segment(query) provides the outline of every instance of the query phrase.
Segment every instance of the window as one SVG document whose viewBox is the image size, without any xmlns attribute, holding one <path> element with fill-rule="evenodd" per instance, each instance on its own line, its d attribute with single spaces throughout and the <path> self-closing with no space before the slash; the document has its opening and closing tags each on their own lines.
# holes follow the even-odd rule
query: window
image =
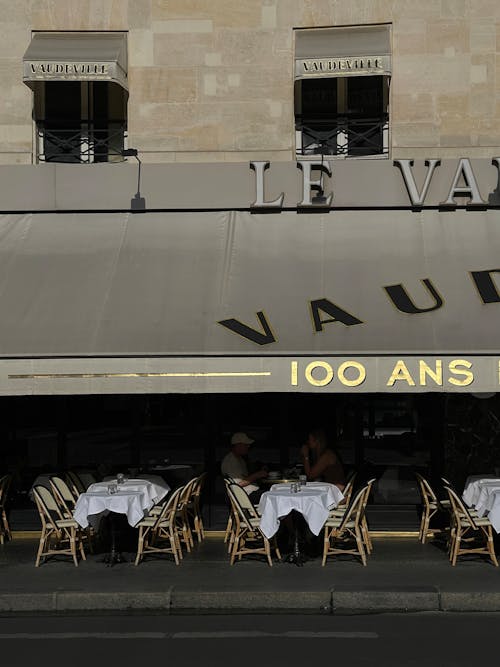
<svg viewBox="0 0 500 667">
<path fill-rule="evenodd" d="M 345 157 L 387 156 L 389 148 L 389 104 L 390 58 L 388 51 L 388 26 L 377 26 L 354 29 L 341 28 L 298 31 L 296 35 L 295 104 L 296 150 L 298 155 L 333 155 Z"/>
<path fill-rule="evenodd" d="M 121 158 L 126 132 L 126 92 L 117 84 L 99 81 L 78 81 L 56 82 L 49 81 L 38 87 L 35 97 L 34 117 L 36 128 L 36 150 L 37 162 L 93 163 L 113 161 Z"/>
<path fill-rule="evenodd" d="M 127 129 L 127 66 L 126 35 L 122 33 L 64 33 L 42 32 L 33 34 L 31 43 L 24 56 L 24 81 L 34 92 L 33 116 L 36 130 L 36 162 L 91 163 L 121 160 Z"/>
</svg>

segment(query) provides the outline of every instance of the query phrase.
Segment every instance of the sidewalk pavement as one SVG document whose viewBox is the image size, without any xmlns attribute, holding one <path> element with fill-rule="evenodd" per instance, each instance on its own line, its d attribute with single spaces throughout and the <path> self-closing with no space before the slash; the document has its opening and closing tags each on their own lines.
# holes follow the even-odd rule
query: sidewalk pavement
<svg viewBox="0 0 500 667">
<path fill-rule="evenodd" d="M 92 611 L 124 612 L 135 610 L 162 613 L 257 613 L 262 612 L 338 614 L 407 611 L 500 611 L 500 569 L 493 566 L 486 556 L 462 557 L 455 568 L 450 565 L 446 553 L 436 540 L 422 546 L 416 538 L 374 538 L 374 551 L 365 567 L 349 556 L 329 560 L 324 568 L 319 558 L 310 559 L 302 568 L 292 564 L 275 562 L 271 569 L 263 560 L 246 558 L 231 567 L 221 537 L 209 537 L 177 566 L 169 556 L 146 560 L 135 568 L 132 554 L 125 554 L 130 562 L 108 567 L 99 561 L 102 555 L 91 555 L 77 567 L 68 559 L 51 559 L 38 568 L 34 567 L 38 539 L 17 537 L 0 547 L 0 615 L 15 613 L 86 613 Z"/>
</svg>

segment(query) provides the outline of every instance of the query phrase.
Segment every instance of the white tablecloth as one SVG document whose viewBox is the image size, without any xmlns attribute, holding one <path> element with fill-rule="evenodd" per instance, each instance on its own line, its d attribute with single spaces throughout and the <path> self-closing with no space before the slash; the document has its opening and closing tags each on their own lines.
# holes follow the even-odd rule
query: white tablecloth
<svg viewBox="0 0 500 667">
<path fill-rule="evenodd" d="M 496 489 L 491 491 L 491 497 L 489 502 L 490 506 L 488 517 L 493 527 L 497 533 L 500 533 L 500 490 Z"/>
<path fill-rule="evenodd" d="M 475 505 L 478 515 L 481 517 L 492 510 L 496 491 L 500 491 L 500 480 L 483 482 L 480 486 L 479 496 Z"/>
<path fill-rule="evenodd" d="M 271 538 L 278 530 L 280 523 L 279 519 L 287 515 L 293 510 L 300 512 L 307 522 L 313 534 L 318 535 L 328 517 L 329 510 L 337 506 L 344 496 L 340 490 L 335 485 L 323 483 L 309 483 L 297 493 L 291 493 L 289 484 L 275 484 L 270 491 L 263 494 L 259 504 L 259 510 L 261 514 L 260 528 L 266 537 Z"/>
<path fill-rule="evenodd" d="M 470 506 L 476 506 L 481 492 L 482 486 L 491 483 L 500 483 L 500 479 L 496 478 L 492 475 L 475 475 L 467 477 L 464 490 L 462 497 L 466 504 Z"/>
<path fill-rule="evenodd" d="M 120 490 L 131 491 L 137 491 L 143 493 L 151 504 L 151 506 L 161 501 L 170 490 L 170 486 L 158 476 L 151 475 L 146 478 L 136 478 L 128 479 L 118 486 Z M 116 478 L 106 478 L 105 481 L 92 484 L 87 490 L 88 492 L 101 491 L 107 492 L 109 483 L 117 483 Z"/>
<path fill-rule="evenodd" d="M 481 517 L 488 513 L 488 517 L 493 527 L 497 533 L 500 533 L 500 478 L 484 475 L 482 476 L 472 476 L 467 479 L 464 491 L 462 496 L 467 505 L 475 507 L 479 516 Z"/>
<path fill-rule="evenodd" d="M 93 485 L 84 493 L 79 496 L 73 516 L 78 523 L 85 529 L 89 524 L 89 516 L 93 517 L 109 511 L 125 514 L 130 525 L 135 526 L 153 506 L 163 498 L 169 491 L 165 483 L 162 487 L 147 480 L 133 479 L 118 485 L 118 491 L 114 494 L 109 494 L 108 489 L 109 482 L 99 482 Z"/>
</svg>

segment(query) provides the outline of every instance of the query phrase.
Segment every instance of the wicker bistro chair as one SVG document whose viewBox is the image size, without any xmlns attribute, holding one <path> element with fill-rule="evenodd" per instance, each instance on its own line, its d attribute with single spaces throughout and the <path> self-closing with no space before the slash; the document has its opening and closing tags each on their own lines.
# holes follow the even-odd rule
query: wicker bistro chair
<svg viewBox="0 0 500 667">
<path fill-rule="evenodd" d="M 244 488 L 235 483 L 229 483 L 227 487 L 228 493 L 234 505 L 236 511 L 234 533 L 234 538 L 231 551 L 230 565 L 233 565 L 237 556 L 240 561 L 244 555 L 251 554 L 260 554 L 265 555 L 270 566 L 272 567 L 272 562 L 270 542 L 268 538 L 263 534 L 260 528 L 260 515 L 250 499 Z M 281 555 L 274 537 L 273 545 L 277 558 L 281 561 Z"/>
<path fill-rule="evenodd" d="M 180 495 L 176 513 L 176 523 L 180 540 L 186 547 L 189 554 L 194 546 L 194 542 L 190 523 L 190 519 L 188 509 L 193 501 L 193 495 L 197 479 L 198 478 L 193 478 L 185 484 Z"/>
<path fill-rule="evenodd" d="M 34 499 L 38 510 L 42 526 L 41 535 L 35 564 L 37 568 L 42 558 L 55 555 L 67 555 L 72 557 L 75 565 L 78 566 L 78 560 L 77 549 L 79 549 L 82 559 L 86 560 L 81 534 L 81 528 L 75 520 L 63 517 L 55 499 L 50 490 L 42 486 L 36 486 L 33 490 Z"/>
<path fill-rule="evenodd" d="M 355 481 L 357 476 L 357 472 L 353 472 L 349 477 L 343 492 L 344 498 L 340 504 L 336 508 L 329 513 L 338 516 L 343 516 L 349 505 L 352 495 Z"/>
<path fill-rule="evenodd" d="M 67 483 L 62 477 L 58 476 L 51 476 L 49 482 L 50 480 L 51 487 L 56 489 L 59 496 L 63 499 L 65 503 L 71 511 L 73 511 L 77 501 L 78 497 L 71 489 Z"/>
<path fill-rule="evenodd" d="M 226 488 L 226 491 L 229 503 L 229 512 L 224 537 L 224 543 L 228 544 L 227 550 L 229 554 L 231 553 L 236 536 L 238 532 L 238 528 L 240 524 L 238 511 L 233 498 L 229 492 L 228 487 L 230 483 L 237 484 L 231 476 L 224 476 L 224 480 Z M 258 512 L 257 505 L 254 505 L 254 509 Z"/>
<path fill-rule="evenodd" d="M 78 498 L 80 494 L 85 492 L 86 488 L 82 481 L 76 472 L 71 470 L 68 470 L 65 475 L 67 484 L 75 497 Z"/>
<path fill-rule="evenodd" d="M 57 476 L 52 476 L 49 480 L 50 485 L 54 499 L 60 511 L 62 518 L 68 519 L 72 519 L 76 503 L 76 499 L 68 484 L 61 478 Z M 88 546 L 90 553 L 94 553 L 93 539 L 95 538 L 95 529 L 90 525 L 86 528 L 81 530 L 85 535 L 88 542 Z"/>
<path fill-rule="evenodd" d="M 206 472 L 198 476 L 196 479 L 192 489 L 191 498 L 187 505 L 187 511 L 190 521 L 192 522 L 193 530 L 197 537 L 199 543 L 204 540 L 205 535 L 202 515 L 201 510 L 201 495 L 207 475 Z"/>
<path fill-rule="evenodd" d="M 227 550 L 229 554 L 231 553 L 239 521 L 237 509 L 233 498 L 229 490 L 229 485 L 232 483 L 236 483 L 229 477 L 224 477 L 224 481 L 226 489 L 226 492 L 229 503 L 229 512 L 224 537 L 224 543 L 228 543 L 228 548 Z"/>
<path fill-rule="evenodd" d="M 137 555 L 135 561 L 136 566 L 139 564 L 146 554 L 157 554 L 170 553 L 174 556 L 175 564 L 179 565 L 182 555 L 182 551 L 179 538 L 177 519 L 178 506 L 184 487 L 178 487 L 171 495 L 167 503 L 164 504 L 160 513 L 146 518 L 140 521 L 136 526 L 139 530 Z"/>
<path fill-rule="evenodd" d="M 373 550 L 373 546 L 365 513 L 366 507 L 373 484 L 376 480 L 376 478 L 371 478 L 366 484 L 367 488 L 361 520 L 361 530 L 366 551 L 370 554 Z M 342 519 L 350 505 L 350 503 L 352 496 L 356 474 L 355 472 L 349 480 L 344 490 L 344 502 L 329 512 L 329 519 Z"/>
<path fill-rule="evenodd" d="M 428 532 L 431 518 L 437 514 L 442 508 L 439 500 L 429 482 L 423 476 L 418 473 L 415 473 L 419 488 L 423 507 L 419 531 L 419 541 L 425 544 Z"/>
<path fill-rule="evenodd" d="M 457 495 L 461 495 L 457 491 L 456 487 L 447 478 L 441 477 L 441 481 L 443 485 L 443 489 L 447 496 L 447 492 L 446 487 L 451 488 Z M 448 497 L 445 499 L 441 498 L 439 500 L 440 505 L 449 512 L 451 512 L 451 503 Z M 476 509 L 471 507 L 467 507 L 467 511 L 474 517 L 476 517 L 477 513 Z"/>
<path fill-rule="evenodd" d="M 450 544 L 449 557 L 452 567 L 456 565 L 457 557 L 463 554 L 472 553 L 485 554 L 489 555 L 494 565 L 498 568 L 498 561 L 495 553 L 493 540 L 492 525 L 487 517 L 481 517 L 473 516 L 455 491 L 450 487 L 445 487 L 449 497 L 451 507 L 452 517 L 450 536 Z M 471 533 L 475 533 L 476 537 L 485 538 L 485 544 L 477 546 L 477 542 L 469 544 L 465 547 L 460 546 L 463 541 L 470 542 Z"/>
<path fill-rule="evenodd" d="M 324 566 L 328 556 L 339 554 L 350 554 L 360 556 L 363 566 L 367 564 L 362 524 L 362 520 L 369 492 L 371 487 L 367 484 L 357 491 L 343 517 L 331 515 L 325 523 L 324 530 L 324 544 L 322 564 Z M 348 548 L 342 548 L 336 545 L 340 543 L 346 544 L 353 541 L 356 547 Z"/>
<path fill-rule="evenodd" d="M 3 545 L 6 537 L 10 540 L 12 539 L 12 535 L 6 512 L 6 506 L 9 489 L 12 479 L 12 475 L 6 475 L 0 478 L 0 543 Z"/>
<path fill-rule="evenodd" d="M 366 491 L 365 496 L 363 500 L 363 507 L 361 517 L 361 529 L 363 538 L 363 542 L 366 550 L 369 555 L 373 552 L 373 545 L 366 516 L 366 509 L 371 490 L 376 478 L 373 478 L 367 481 L 366 487 Z"/>
<path fill-rule="evenodd" d="M 64 518 L 72 518 L 76 500 L 68 486 L 61 477 L 52 476 L 49 481 L 53 496 L 59 507 Z"/>
</svg>

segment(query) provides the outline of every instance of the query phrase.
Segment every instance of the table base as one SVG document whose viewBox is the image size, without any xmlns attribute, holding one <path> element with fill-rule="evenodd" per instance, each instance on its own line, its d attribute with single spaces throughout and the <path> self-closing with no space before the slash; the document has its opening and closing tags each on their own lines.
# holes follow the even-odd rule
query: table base
<svg viewBox="0 0 500 667">
<path fill-rule="evenodd" d="M 107 554 L 100 560 L 97 562 L 104 563 L 109 567 L 113 567 L 112 566 L 118 563 L 123 563 L 128 562 L 126 558 L 120 552 L 116 551 L 112 551 Z"/>
<path fill-rule="evenodd" d="M 300 550 L 299 548 L 295 548 L 293 552 L 284 557 L 284 563 L 294 564 L 297 566 L 302 567 L 308 559 Z"/>
<path fill-rule="evenodd" d="M 101 520 L 101 527 L 107 526 L 109 537 L 109 547 L 110 551 L 103 556 L 104 557 L 97 562 L 104 563 L 109 567 L 111 567 L 116 564 L 128 562 L 121 552 L 119 544 L 120 540 L 120 535 L 123 531 L 123 527 L 125 523 L 125 516 L 114 512 L 111 512 Z"/>
<path fill-rule="evenodd" d="M 297 565 L 296 566 L 302 567 L 308 559 L 300 548 L 299 535 L 299 523 L 301 519 L 304 524 L 302 516 L 297 510 L 292 510 L 290 514 L 293 526 L 293 551 L 284 557 L 284 562 Z"/>
</svg>

